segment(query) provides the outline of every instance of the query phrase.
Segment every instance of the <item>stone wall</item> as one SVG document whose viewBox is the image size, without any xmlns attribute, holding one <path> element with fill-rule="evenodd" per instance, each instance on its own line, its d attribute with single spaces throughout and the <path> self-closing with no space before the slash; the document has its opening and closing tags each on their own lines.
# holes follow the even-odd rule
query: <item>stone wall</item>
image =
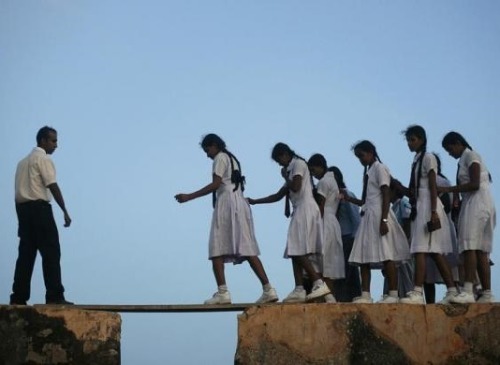
<svg viewBox="0 0 500 365">
<path fill-rule="evenodd" d="M 38 364 L 83 365 L 120 365 L 120 345 L 121 319 L 119 315 L 115 313 L 83 310 L 69 307 L 45 306 L 0 306 L 0 365 Z"/>
<path fill-rule="evenodd" d="M 284 304 L 249 307 L 238 319 L 238 344 L 235 360 L 235 365 L 293 365 L 312 364 L 316 365 L 337 364 L 420 364 L 424 365 L 439 364 L 500 364 L 500 304 L 441 305 L 363 304 Z"/>
</svg>

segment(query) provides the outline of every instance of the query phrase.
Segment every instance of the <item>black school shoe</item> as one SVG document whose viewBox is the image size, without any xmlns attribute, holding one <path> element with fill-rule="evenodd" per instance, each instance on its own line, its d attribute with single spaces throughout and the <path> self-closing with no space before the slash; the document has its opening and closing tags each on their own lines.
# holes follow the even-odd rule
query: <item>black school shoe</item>
<svg viewBox="0 0 500 365">
<path fill-rule="evenodd" d="M 27 301 L 26 300 L 22 300 L 18 298 L 15 294 L 11 294 L 10 296 L 10 300 L 9 304 L 12 305 L 27 305 Z"/>
<path fill-rule="evenodd" d="M 15 300 L 11 299 L 9 304 L 12 305 L 22 305 L 26 306 L 27 304 L 27 302 L 25 301 Z"/>
<path fill-rule="evenodd" d="M 66 300 L 64 299 L 61 299 L 57 300 L 46 300 L 46 304 L 49 305 L 74 305 L 74 303 Z"/>
</svg>

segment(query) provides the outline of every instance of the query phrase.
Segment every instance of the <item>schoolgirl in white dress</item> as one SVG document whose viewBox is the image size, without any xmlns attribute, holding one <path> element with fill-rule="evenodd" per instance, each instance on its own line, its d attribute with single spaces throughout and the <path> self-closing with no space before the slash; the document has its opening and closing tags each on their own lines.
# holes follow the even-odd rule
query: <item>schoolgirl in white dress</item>
<svg viewBox="0 0 500 365">
<path fill-rule="evenodd" d="M 284 257 L 292 259 L 295 287 L 293 291 L 283 300 L 287 302 L 303 302 L 325 296 L 331 292 L 313 266 L 310 257 L 322 255 L 323 235 L 323 226 L 320 211 L 314 199 L 311 179 L 307 164 L 303 159 L 296 155 L 287 144 L 279 143 L 273 147 L 272 157 L 282 168 L 281 173 L 286 182 L 276 193 L 263 198 L 255 199 L 248 199 L 250 204 L 274 203 L 286 197 L 292 203 L 293 211 L 288 231 L 287 240 Z M 312 292 L 306 296 L 304 285 L 303 270 L 313 282 Z"/>
<path fill-rule="evenodd" d="M 339 279 L 334 281 L 334 285 L 335 299 L 339 302 L 351 302 L 356 297 L 361 296 L 361 283 L 359 266 L 349 264 L 348 260 L 353 247 L 354 237 L 361 220 L 359 206 L 342 199 L 340 199 L 336 215 L 340 226 L 342 237 L 342 242 L 344 254 L 345 279 Z M 333 173 L 342 196 L 348 195 L 355 199 L 357 198 L 355 194 L 347 188 L 342 171 L 336 166 L 331 166 L 327 169 Z"/>
<path fill-rule="evenodd" d="M 414 304 L 425 304 L 423 293 L 423 285 L 425 280 L 426 266 L 426 257 L 430 256 L 435 263 L 447 287 L 447 291 L 442 303 L 448 303 L 451 298 L 457 294 L 449 265 L 444 256 L 453 252 L 448 219 L 437 193 L 436 177 L 437 173 L 437 162 L 435 156 L 431 153 L 426 152 L 427 140 L 425 129 L 418 125 L 411 125 L 404 132 L 410 151 L 416 152 L 411 170 L 410 187 L 404 191 L 410 198 L 412 204 L 411 249 L 415 262 L 415 268 L 414 289 L 408 293 L 406 298 L 401 299 L 401 303 Z M 429 230 L 428 221 L 435 225 L 435 230 Z"/>
<path fill-rule="evenodd" d="M 390 187 L 391 197 L 391 208 L 398 222 L 403 229 L 404 232 L 407 239 L 408 247 L 410 243 L 409 239 L 411 235 L 411 224 L 410 222 L 411 206 L 408 198 L 399 192 L 395 187 L 398 184 L 400 184 L 398 180 L 392 178 Z M 400 298 L 405 297 L 408 292 L 412 290 L 414 286 L 413 283 L 414 274 L 413 265 L 413 260 L 411 259 L 400 262 L 397 268 L 398 278 L 398 293 Z M 384 277 L 384 295 L 388 295 L 387 279 Z"/>
<path fill-rule="evenodd" d="M 333 281 L 337 279 L 343 279 L 345 276 L 344 252 L 340 225 L 336 216 L 340 200 L 339 195 L 340 192 L 335 178 L 333 172 L 327 170 L 327 162 L 323 155 L 319 154 L 314 154 L 308 161 L 309 170 L 314 177 L 319 180 L 317 184 L 315 197 L 321 212 L 323 219 L 323 227 L 324 237 L 322 263 L 322 271 L 323 277 L 330 289 L 334 294 Z M 333 296 L 325 296 L 325 302 L 335 302 Z"/>
<path fill-rule="evenodd" d="M 356 234 L 349 262 L 359 264 L 361 268 L 362 292 L 361 297 L 355 298 L 354 303 L 373 303 L 370 292 L 371 268 L 383 268 L 388 279 L 389 295 L 383 298 L 380 302 L 385 303 L 398 303 L 398 280 L 396 268 L 396 263 L 409 259 L 409 250 L 406 237 L 394 214 L 390 208 L 390 194 L 389 189 L 391 177 L 388 168 L 380 162 L 375 146 L 369 141 L 365 140 L 356 144 L 353 149 L 356 156 L 365 168 L 362 199 L 358 200 L 344 195 L 344 199 L 361 206 L 362 215 L 361 222 Z"/>
<path fill-rule="evenodd" d="M 208 134 L 203 138 L 201 145 L 208 157 L 213 159 L 212 174 L 212 182 L 199 190 L 189 194 L 180 193 L 175 196 L 176 200 L 181 203 L 213 193 L 214 197 L 214 207 L 209 242 L 209 258 L 212 262 L 213 270 L 218 287 L 218 291 L 209 299 L 204 304 L 226 304 L 231 303 L 231 297 L 226 284 L 224 269 L 224 263 L 230 262 L 237 263 L 248 261 L 252 269 L 259 279 L 263 287 L 263 293 L 256 303 L 265 303 L 277 301 L 278 297 L 275 290 L 270 284 L 263 266 L 258 256 L 260 253 L 254 232 L 253 220 L 249 204 L 243 196 L 244 178 L 241 173 L 240 163 L 234 155 L 226 149 L 226 143 L 216 134 Z"/>
<path fill-rule="evenodd" d="M 496 210 L 490 188 L 491 177 L 487 168 L 479 154 L 473 150 L 463 136 L 456 132 L 450 132 L 443 137 L 442 146 L 453 158 L 458 159 L 457 185 L 439 189 L 443 192 L 460 193 L 462 198 L 458 222 L 458 240 L 459 250 L 464 257 L 465 274 L 464 290 L 458 295 L 451 299 L 454 303 L 473 303 L 475 300 L 472 287 L 477 272 L 483 290 L 477 302 L 487 303 L 494 302 L 494 297 L 491 291 L 491 274 L 489 256 L 492 251 L 493 234 L 496 223 Z"/>
<path fill-rule="evenodd" d="M 452 248 L 452 252 L 445 255 L 447 261 L 452 273 L 452 277 L 456 287 L 459 281 L 459 272 L 458 268 L 459 262 L 458 244 L 456 231 L 456 227 L 452 219 L 451 212 L 451 205 L 453 198 L 452 193 L 441 193 L 437 195 L 443 204 L 450 229 L 450 236 Z M 443 284 L 444 282 L 434 261 L 429 257 L 426 258 L 426 270 L 424 287 L 425 299 L 426 303 L 435 303 L 435 284 Z M 437 162 L 437 167 L 436 184 L 438 188 L 451 186 L 450 181 L 441 173 L 441 161 L 439 157 L 436 153 L 433 153 Z"/>
</svg>

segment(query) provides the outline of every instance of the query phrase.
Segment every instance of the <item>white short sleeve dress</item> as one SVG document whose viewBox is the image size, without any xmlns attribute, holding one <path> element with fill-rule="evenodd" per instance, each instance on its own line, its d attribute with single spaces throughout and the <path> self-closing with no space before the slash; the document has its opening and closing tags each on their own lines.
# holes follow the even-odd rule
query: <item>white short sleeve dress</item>
<svg viewBox="0 0 500 365">
<path fill-rule="evenodd" d="M 456 228 L 451 216 L 451 212 L 446 214 L 450 230 L 450 236 L 453 252 L 445 255 L 445 257 L 450 267 L 454 281 L 459 281 L 458 265 L 459 261 L 458 241 L 457 240 Z M 445 283 L 434 261 L 431 257 L 426 257 L 426 266 L 425 283 Z M 438 187 L 447 187 L 451 186 L 450 181 L 443 176 L 437 175 L 436 178 L 436 183 Z M 452 194 L 448 193 L 450 196 L 450 201 L 452 201 Z"/>
<path fill-rule="evenodd" d="M 290 191 L 290 199 L 293 209 L 287 236 L 287 240 L 284 257 L 310 255 L 317 255 L 321 258 L 323 243 L 323 224 L 321 214 L 318 206 L 313 196 L 312 183 L 308 167 L 306 162 L 300 158 L 294 157 L 287 167 L 288 178 L 293 180 L 293 177 L 298 175 L 302 177 L 301 189 L 297 192 Z"/>
<path fill-rule="evenodd" d="M 232 170 L 230 156 L 224 152 L 219 152 L 215 157 L 213 162 L 212 173 L 222 178 L 222 183 L 216 192 L 216 200 L 213 212 L 209 241 L 209 259 L 222 256 L 225 262 L 241 263 L 243 258 L 249 256 L 256 256 L 260 254 L 257 241 L 255 236 L 253 219 L 250 206 L 244 197 L 240 186 L 235 192 L 235 185 L 231 181 L 231 176 Z M 234 169 L 238 169 L 238 165 L 233 158 L 233 165 Z"/>
<path fill-rule="evenodd" d="M 466 148 L 459 160 L 457 177 L 459 184 L 464 184 L 470 182 L 469 169 L 474 162 L 480 164 L 480 185 L 479 190 L 473 192 L 461 193 L 462 199 L 458 223 L 458 237 L 459 251 L 470 250 L 480 250 L 491 254 L 492 250 L 493 234 L 496 223 L 496 211 L 490 187 L 489 173 L 479 154 L 474 151 Z"/>
<path fill-rule="evenodd" d="M 443 206 L 439 198 L 436 198 L 436 211 L 440 220 L 441 228 L 430 233 L 427 228 L 427 223 L 431 218 L 431 193 L 429 187 L 429 173 L 433 171 L 437 173 L 437 161 L 435 157 L 432 153 L 425 152 L 422 161 L 419 162 L 421 153 L 416 154 L 414 160 L 415 165 L 413 179 L 417 180 L 420 162 L 422 164 L 420 181 L 416 203 L 416 207 L 417 213 L 415 218 L 411 223 L 411 253 L 433 253 L 448 254 L 453 252 L 449 222 Z"/>
<path fill-rule="evenodd" d="M 380 234 L 380 224 L 382 217 L 382 198 L 381 187 L 385 185 L 390 187 L 390 173 L 387 167 L 378 161 L 375 161 L 368 169 L 367 174 L 368 178 L 367 182 L 365 203 L 361 208 L 362 214 L 361 221 L 355 236 L 353 248 L 348 261 L 354 264 L 370 264 L 374 268 L 380 268 L 382 263 L 387 260 L 398 262 L 409 259 L 409 249 L 406 237 L 403 230 L 397 221 L 393 211 L 389 209 L 388 218 L 388 233 L 382 237 Z"/>
<path fill-rule="evenodd" d="M 344 254 L 342 240 L 341 228 L 336 215 L 339 204 L 339 189 L 332 171 L 328 171 L 319 181 L 317 185 L 317 193 L 324 197 L 325 201 L 323 219 L 324 236 L 323 249 L 323 268 L 322 270 L 323 276 L 332 279 L 341 279 L 345 277 L 345 271 Z"/>
</svg>

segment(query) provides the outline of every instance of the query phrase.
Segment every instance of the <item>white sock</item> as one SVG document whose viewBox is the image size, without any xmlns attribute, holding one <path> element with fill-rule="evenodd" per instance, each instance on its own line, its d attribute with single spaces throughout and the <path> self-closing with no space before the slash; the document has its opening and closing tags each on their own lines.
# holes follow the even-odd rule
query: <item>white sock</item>
<svg viewBox="0 0 500 365">
<path fill-rule="evenodd" d="M 456 293 L 458 292 L 456 287 L 448 287 L 447 290 L 448 293 Z"/>
<path fill-rule="evenodd" d="M 390 290 L 389 292 L 389 296 L 396 298 L 398 298 L 398 291 L 396 290 Z"/>
<path fill-rule="evenodd" d="M 492 291 L 490 290 L 483 290 L 482 293 L 482 295 L 492 295 Z"/>
<path fill-rule="evenodd" d="M 323 280 L 321 279 L 319 279 L 313 282 L 313 286 L 317 286 L 323 284 Z"/>
<path fill-rule="evenodd" d="M 471 294 L 473 293 L 473 283 L 471 282 L 464 282 L 464 292 Z"/>
<path fill-rule="evenodd" d="M 415 286 L 414 289 L 415 292 L 417 292 L 421 294 L 423 294 L 423 287 L 419 286 Z"/>
<path fill-rule="evenodd" d="M 228 290 L 228 289 L 227 285 L 221 285 L 219 286 L 218 287 L 218 292 L 222 294 L 222 293 L 226 293 Z"/>
<path fill-rule="evenodd" d="M 369 291 L 362 291 L 362 293 L 361 297 L 366 298 L 371 298 L 371 295 Z"/>
<path fill-rule="evenodd" d="M 272 289 L 272 287 L 270 283 L 266 283 L 268 284 L 263 285 L 263 291 L 270 291 L 268 290 Z"/>
<path fill-rule="evenodd" d="M 297 291 L 304 291 L 304 287 L 301 285 L 297 285 L 294 290 Z"/>
<path fill-rule="evenodd" d="M 330 293 L 331 294 L 327 294 L 325 297 L 325 300 L 333 300 L 331 299 L 335 300 L 335 297 Z"/>
</svg>

